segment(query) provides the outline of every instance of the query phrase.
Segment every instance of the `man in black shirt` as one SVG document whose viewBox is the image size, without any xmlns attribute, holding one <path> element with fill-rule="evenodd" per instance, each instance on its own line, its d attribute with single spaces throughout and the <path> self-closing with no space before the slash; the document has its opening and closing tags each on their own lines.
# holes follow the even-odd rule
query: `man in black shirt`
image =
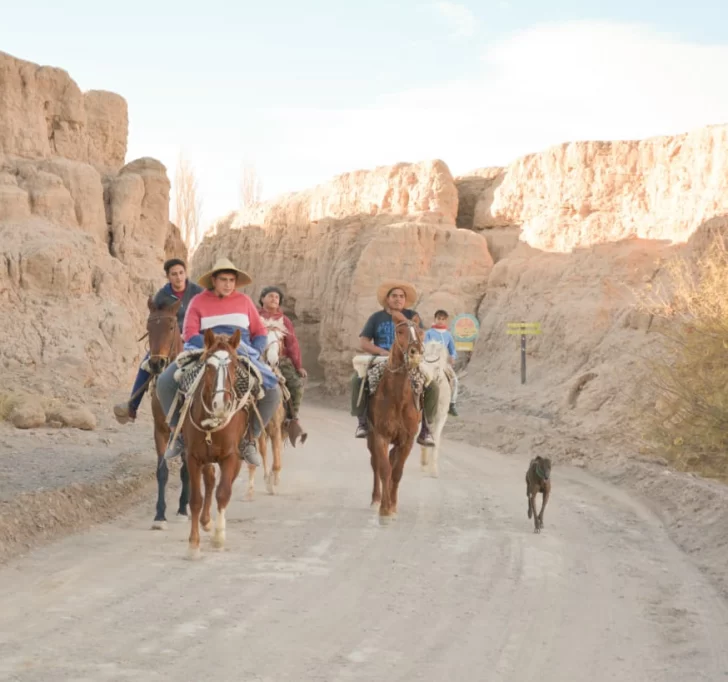
<svg viewBox="0 0 728 682">
<path fill-rule="evenodd" d="M 360 334 L 361 349 L 366 353 L 377 356 L 388 356 L 395 339 L 395 327 L 390 313 L 395 310 L 400 312 L 408 319 L 413 319 L 416 313 L 411 307 L 416 303 L 417 293 L 413 286 L 405 282 L 391 280 L 383 283 L 378 289 L 377 298 L 383 309 L 370 316 Z M 357 406 L 362 380 L 356 372 L 352 378 L 352 416 L 358 416 L 357 438 L 366 438 L 368 433 L 367 412 L 367 389 L 363 392 L 361 405 Z M 430 409 L 423 410 L 421 431 L 417 440 L 420 445 L 434 446 L 434 441 L 430 432 L 425 415 Z M 427 408 L 436 406 L 437 400 L 437 387 L 433 382 L 425 390 L 425 401 Z M 422 321 L 418 318 L 419 327 L 423 328 Z"/>
</svg>

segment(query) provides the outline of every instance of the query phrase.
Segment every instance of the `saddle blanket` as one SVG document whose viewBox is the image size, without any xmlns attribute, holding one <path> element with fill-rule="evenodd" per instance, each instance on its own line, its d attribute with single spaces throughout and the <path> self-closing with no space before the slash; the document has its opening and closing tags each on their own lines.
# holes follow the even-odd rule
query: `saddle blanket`
<svg viewBox="0 0 728 682">
<path fill-rule="evenodd" d="M 374 394 L 385 371 L 388 358 L 384 356 L 362 355 L 358 355 L 353 358 L 353 365 L 359 377 L 368 379 L 369 395 Z M 414 394 L 420 395 L 431 382 L 432 378 L 421 366 L 408 371 Z"/>
<path fill-rule="evenodd" d="M 178 368 L 174 376 L 181 393 L 187 398 L 195 389 L 205 363 L 201 360 L 204 350 L 193 349 L 181 352 L 176 359 Z M 242 398 L 250 388 L 251 396 L 258 401 L 264 396 L 263 379 L 259 370 L 246 356 L 238 356 L 238 364 L 236 370 L 236 380 L 234 386 L 237 399 Z"/>
</svg>

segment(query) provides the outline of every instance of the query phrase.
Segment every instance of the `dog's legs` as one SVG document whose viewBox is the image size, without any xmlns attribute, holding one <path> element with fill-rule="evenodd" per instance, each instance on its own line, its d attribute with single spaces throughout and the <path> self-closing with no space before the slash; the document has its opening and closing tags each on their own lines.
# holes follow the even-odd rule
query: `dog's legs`
<svg viewBox="0 0 728 682">
<path fill-rule="evenodd" d="M 544 486 L 542 497 L 542 502 L 541 509 L 539 515 L 539 527 L 543 529 L 543 521 L 544 511 L 548 501 L 550 494 L 550 484 Z"/>
<path fill-rule="evenodd" d="M 539 518 L 536 512 L 536 497 L 537 493 L 530 493 L 529 496 L 529 518 L 533 518 L 534 524 L 534 533 L 538 533 L 540 531 Z"/>
</svg>

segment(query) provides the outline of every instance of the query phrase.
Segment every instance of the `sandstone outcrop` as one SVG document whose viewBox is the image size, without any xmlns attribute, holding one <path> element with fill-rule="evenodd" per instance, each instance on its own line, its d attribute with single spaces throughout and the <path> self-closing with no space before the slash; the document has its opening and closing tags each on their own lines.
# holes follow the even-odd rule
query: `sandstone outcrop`
<svg viewBox="0 0 728 682">
<path fill-rule="evenodd" d="M 456 229 L 457 189 L 447 166 L 440 161 L 420 164 L 406 164 L 349 174 L 333 179 L 331 183 L 263 206 L 257 213 L 257 225 L 247 225 L 244 217 L 233 214 L 219 222 L 194 253 L 193 272 L 198 274 L 210 267 L 217 256 L 224 254 L 249 271 L 254 280 L 249 292 L 255 297 L 265 284 L 277 284 L 286 292 L 284 306 L 299 328 L 309 369 L 323 368 L 328 389 L 343 389 L 351 373 L 351 357 L 358 344 L 358 335 L 368 315 L 377 310 L 376 287 L 379 281 L 396 275 L 416 283 L 420 296 L 417 309 L 429 320 L 437 307 L 446 307 L 452 314 L 475 311 L 485 288 L 492 261 L 485 238 L 470 231 Z"/>
<path fill-rule="evenodd" d="M 679 135 L 634 141 L 599 142 L 573 142 L 523 157 L 509 166 L 479 193 L 473 213 L 472 228 L 478 230 L 520 228 L 522 240 L 531 246 L 545 251 L 568 252 L 575 248 L 636 238 L 685 242 L 705 221 L 728 212 L 728 126 L 719 124 Z"/>
<path fill-rule="evenodd" d="M 58 157 L 90 164 L 113 171 L 119 170 L 123 166 L 127 148 L 128 126 L 128 114 L 126 101 L 115 93 L 100 91 L 82 92 L 65 70 L 31 63 L 0 52 L 0 92 L 4 93 L 0 101 L 0 153 L 35 159 Z"/>
<path fill-rule="evenodd" d="M 127 140 L 127 111 L 124 99 L 112 93 L 82 93 L 65 71 L 28 63 L 0 53 L 0 237 L 0 312 L 5 322 L 0 330 L 0 361 L 6 390 L 20 384 L 24 390 L 67 399 L 88 387 L 109 388 L 128 381 L 142 350 L 136 339 L 142 334 L 146 313 L 145 298 L 163 282 L 162 264 L 167 245 L 179 255 L 179 244 L 169 221 L 169 182 L 164 165 L 152 159 L 140 159 L 124 165 Z M 82 429 L 90 420 L 85 414 Z"/>
</svg>

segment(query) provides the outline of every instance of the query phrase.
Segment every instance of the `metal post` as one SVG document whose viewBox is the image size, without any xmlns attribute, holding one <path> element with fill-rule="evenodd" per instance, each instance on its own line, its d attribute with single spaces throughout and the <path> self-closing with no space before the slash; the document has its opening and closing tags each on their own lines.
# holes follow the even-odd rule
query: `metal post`
<svg viewBox="0 0 728 682">
<path fill-rule="evenodd" d="M 526 383 L 526 335 L 522 333 L 521 338 L 521 383 L 522 385 Z"/>
</svg>

